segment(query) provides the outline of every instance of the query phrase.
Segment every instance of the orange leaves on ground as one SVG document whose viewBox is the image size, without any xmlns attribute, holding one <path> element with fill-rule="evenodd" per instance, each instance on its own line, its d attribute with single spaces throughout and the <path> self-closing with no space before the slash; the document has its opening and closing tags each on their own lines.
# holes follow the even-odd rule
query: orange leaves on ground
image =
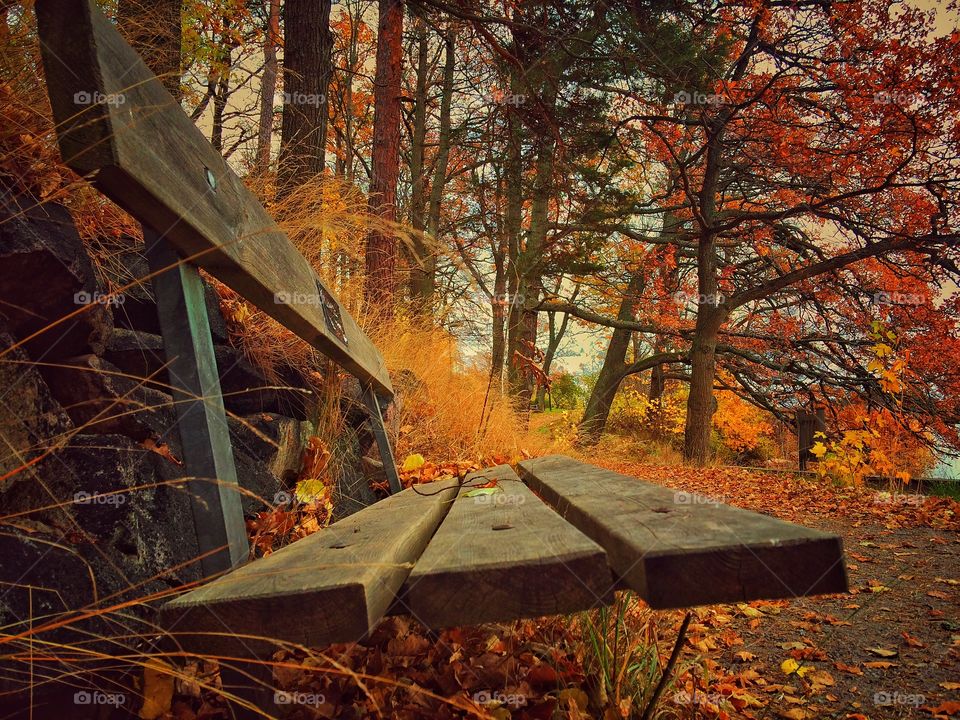
<svg viewBox="0 0 960 720">
<path fill-rule="evenodd" d="M 404 487 L 410 487 L 417 484 L 431 482 L 445 477 L 458 478 L 462 480 L 470 473 L 481 469 L 481 463 L 470 461 L 453 461 L 437 463 L 426 460 L 420 455 L 410 455 L 400 469 L 399 476 Z M 414 457 L 417 461 L 410 461 Z"/>
</svg>

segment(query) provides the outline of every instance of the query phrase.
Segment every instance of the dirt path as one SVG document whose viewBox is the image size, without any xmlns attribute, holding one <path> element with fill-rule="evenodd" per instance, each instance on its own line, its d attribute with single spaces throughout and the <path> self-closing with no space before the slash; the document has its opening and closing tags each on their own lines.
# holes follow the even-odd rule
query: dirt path
<svg viewBox="0 0 960 720">
<path fill-rule="evenodd" d="M 717 606 L 698 610 L 685 654 L 687 661 L 706 660 L 716 678 L 689 683 L 674 699 L 684 717 L 697 717 L 693 707 L 681 707 L 696 700 L 693 684 L 708 693 L 699 716 L 719 716 L 765 718 L 847 718 L 960 717 L 960 536 L 956 503 L 942 498 L 892 498 L 864 489 L 834 489 L 789 476 L 718 469 L 693 470 L 610 463 L 613 469 L 685 490 L 703 493 L 743 507 L 837 533 L 843 536 L 851 594 L 734 606 Z"/>
</svg>

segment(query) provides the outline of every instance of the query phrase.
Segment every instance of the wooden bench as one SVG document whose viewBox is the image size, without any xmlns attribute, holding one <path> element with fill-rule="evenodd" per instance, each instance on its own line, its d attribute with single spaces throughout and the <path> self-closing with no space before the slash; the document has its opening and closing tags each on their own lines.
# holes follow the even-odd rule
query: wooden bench
<svg viewBox="0 0 960 720">
<path fill-rule="evenodd" d="M 617 474 L 561 456 L 520 462 L 520 476 L 504 465 L 470 475 L 464 483 L 446 480 L 401 490 L 378 399 L 392 397 L 391 382 L 380 353 L 271 218 L 91 0 L 38 0 L 36 6 L 44 66 L 63 160 L 142 222 L 174 390 L 198 544 L 204 554 L 202 571 L 211 581 L 169 602 L 162 610 L 163 624 L 185 651 L 232 657 L 263 655 L 278 641 L 314 646 L 362 639 L 389 613 L 409 613 L 431 628 L 586 610 L 609 603 L 616 588 L 630 588 L 656 609 L 847 591 L 840 538 Z M 198 267 L 209 272 L 360 379 L 389 484 L 396 494 L 265 558 L 251 562 Z M 109 102 L 77 105 L 74 98 L 111 98 Z"/>
</svg>

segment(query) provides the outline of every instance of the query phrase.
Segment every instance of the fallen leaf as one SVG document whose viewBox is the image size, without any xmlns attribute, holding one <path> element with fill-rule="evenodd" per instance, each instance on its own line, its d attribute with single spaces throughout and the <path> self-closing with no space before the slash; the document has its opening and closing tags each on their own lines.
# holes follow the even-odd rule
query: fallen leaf
<svg viewBox="0 0 960 720">
<path fill-rule="evenodd" d="M 911 647 L 918 648 L 924 648 L 925 644 L 909 634 L 908 632 L 904 631 L 901 634 L 906 644 Z"/>
<path fill-rule="evenodd" d="M 168 444 L 151 438 L 148 438 L 142 441 L 142 445 L 148 450 L 157 454 L 178 466 L 182 466 L 182 462 L 174 456 Z"/>
<path fill-rule="evenodd" d="M 827 671 L 818 669 L 811 673 L 809 675 L 807 679 L 815 685 L 826 686 L 831 686 L 835 684 L 835 680 L 831 674 Z"/>
<path fill-rule="evenodd" d="M 863 663 L 865 667 L 877 669 L 887 669 L 893 667 L 897 667 L 899 664 L 895 662 L 887 661 L 870 661 Z"/>
<path fill-rule="evenodd" d="M 422 454 L 411 454 L 406 457 L 401 468 L 401 472 L 411 472 L 420 469 L 426 462 Z"/>
<path fill-rule="evenodd" d="M 587 695 L 584 691 L 577 688 L 568 688 L 558 692 L 558 698 L 563 706 L 569 707 L 569 703 L 573 702 L 579 710 L 586 711 L 588 706 L 589 700 Z"/>
<path fill-rule="evenodd" d="M 960 690 L 960 682 L 942 682 L 939 686 L 947 690 Z"/>
<path fill-rule="evenodd" d="M 802 677 L 812 670 L 813 668 L 809 666 L 801 666 L 797 660 L 790 658 L 781 663 L 781 669 L 785 674 L 789 675 L 794 673 L 801 677 Z"/>
<path fill-rule="evenodd" d="M 834 665 L 836 669 L 852 674 L 857 675 L 863 675 L 863 671 L 858 666 L 850 665 L 840 662 L 835 662 Z"/>
<path fill-rule="evenodd" d="M 144 666 L 143 685 L 144 702 L 138 716 L 143 720 L 155 720 L 165 713 L 169 712 L 171 708 L 174 689 L 174 676 L 170 674 L 171 666 L 162 661 L 150 658 Z"/>
<path fill-rule="evenodd" d="M 874 647 L 872 648 L 867 648 L 868 652 L 875 655 L 882 657 L 888 658 L 897 657 L 899 654 L 897 650 L 891 650 L 879 647 Z"/>
<path fill-rule="evenodd" d="M 922 708 L 930 712 L 935 715 L 946 715 L 948 716 L 960 713 L 960 702 L 956 701 L 946 701 L 935 707 L 925 706 Z"/>
</svg>

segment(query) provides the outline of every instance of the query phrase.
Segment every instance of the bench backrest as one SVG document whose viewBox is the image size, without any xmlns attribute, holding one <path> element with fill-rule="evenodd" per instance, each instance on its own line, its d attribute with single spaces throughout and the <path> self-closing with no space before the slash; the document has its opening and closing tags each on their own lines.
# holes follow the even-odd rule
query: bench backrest
<svg viewBox="0 0 960 720">
<path fill-rule="evenodd" d="M 213 275 L 357 377 L 365 385 L 371 384 L 381 396 L 392 396 L 391 382 L 379 351 L 261 205 L 111 23 L 90 0 L 67 0 L 36 3 L 46 78 L 63 159 L 74 171 L 88 176 L 103 193 L 168 240 L 182 256 Z"/>
<path fill-rule="evenodd" d="M 249 554 L 235 466 L 198 267 L 203 268 L 359 379 L 390 489 L 401 489 L 377 397 L 394 395 L 383 357 L 352 317 L 148 67 L 91 0 L 37 0 L 36 9 L 44 68 L 63 161 L 142 222 L 166 354 L 203 575 L 210 576 L 242 563 Z"/>
</svg>

